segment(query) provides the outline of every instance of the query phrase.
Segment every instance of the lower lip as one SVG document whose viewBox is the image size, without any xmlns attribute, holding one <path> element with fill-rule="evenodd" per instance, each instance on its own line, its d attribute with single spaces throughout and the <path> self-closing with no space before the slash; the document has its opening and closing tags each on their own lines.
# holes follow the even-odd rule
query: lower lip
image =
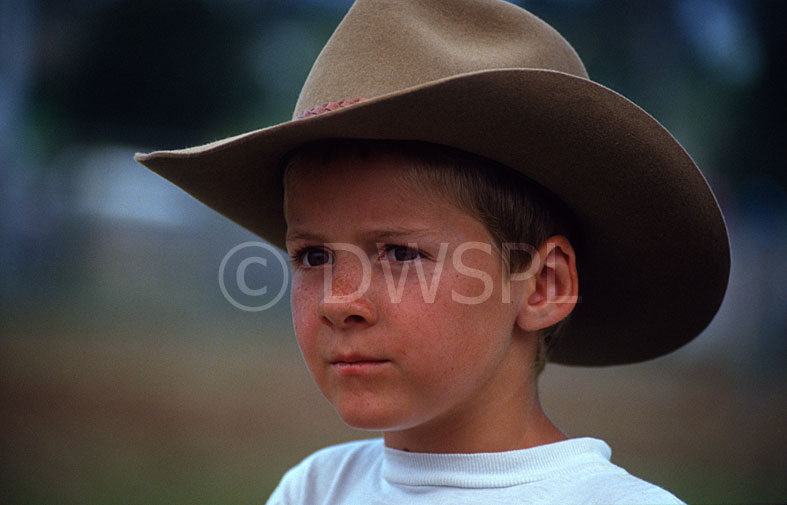
<svg viewBox="0 0 787 505">
<path fill-rule="evenodd" d="M 368 361 L 346 362 L 340 362 L 332 363 L 332 367 L 340 376 L 361 375 L 375 372 L 390 362 L 382 360 L 383 361 Z"/>
</svg>

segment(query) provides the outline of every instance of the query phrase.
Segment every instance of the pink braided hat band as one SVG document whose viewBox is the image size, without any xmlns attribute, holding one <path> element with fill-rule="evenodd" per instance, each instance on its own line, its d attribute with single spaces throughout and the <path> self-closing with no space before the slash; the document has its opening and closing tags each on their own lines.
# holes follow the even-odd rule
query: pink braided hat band
<svg viewBox="0 0 787 505">
<path fill-rule="evenodd" d="M 350 100 L 343 100 L 336 102 L 330 102 L 313 107 L 300 113 L 296 117 L 296 119 L 300 119 L 332 111 L 367 100 L 366 98 L 357 98 Z"/>
</svg>

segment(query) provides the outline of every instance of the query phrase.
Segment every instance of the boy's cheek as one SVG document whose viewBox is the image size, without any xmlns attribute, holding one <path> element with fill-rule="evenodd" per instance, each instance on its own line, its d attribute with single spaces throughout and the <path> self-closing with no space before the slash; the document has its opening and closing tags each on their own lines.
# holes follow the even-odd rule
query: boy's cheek
<svg viewBox="0 0 787 505">
<path fill-rule="evenodd" d="M 291 295 L 291 305 L 294 329 L 300 343 L 301 337 L 309 334 L 318 319 L 317 314 L 317 309 L 320 298 L 321 290 L 306 286 L 294 279 Z"/>
<path fill-rule="evenodd" d="M 316 306 L 322 293 L 322 283 L 317 283 L 312 279 L 296 272 L 293 276 L 291 295 L 291 304 L 294 313 L 296 309 L 303 309 L 310 305 Z"/>
</svg>

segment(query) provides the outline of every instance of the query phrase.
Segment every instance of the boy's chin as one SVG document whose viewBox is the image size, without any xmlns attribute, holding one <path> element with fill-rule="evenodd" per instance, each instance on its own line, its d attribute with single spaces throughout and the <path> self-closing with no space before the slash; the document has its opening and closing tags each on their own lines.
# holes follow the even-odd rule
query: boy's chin
<svg viewBox="0 0 787 505">
<path fill-rule="evenodd" d="M 402 420 L 390 412 L 375 412 L 367 410 L 349 409 L 340 409 L 335 407 L 337 412 L 344 423 L 350 427 L 358 430 L 369 431 L 388 431 L 401 429 Z"/>
</svg>

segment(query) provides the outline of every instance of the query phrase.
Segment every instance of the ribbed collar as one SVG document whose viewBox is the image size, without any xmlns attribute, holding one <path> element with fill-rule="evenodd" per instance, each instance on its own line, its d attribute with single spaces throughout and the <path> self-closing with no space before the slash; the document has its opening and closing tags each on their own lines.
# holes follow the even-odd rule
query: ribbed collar
<svg viewBox="0 0 787 505">
<path fill-rule="evenodd" d="M 562 472 L 575 470 L 577 464 L 603 463 L 610 460 L 611 448 L 603 441 L 591 438 L 577 438 L 527 449 L 493 453 L 455 454 L 412 453 L 384 447 L 382 470 L 383 478 L 393 484 L 417 486 L 439 486 L 484 488 L 507 487 L 536 481 Z"/>
</svg>

